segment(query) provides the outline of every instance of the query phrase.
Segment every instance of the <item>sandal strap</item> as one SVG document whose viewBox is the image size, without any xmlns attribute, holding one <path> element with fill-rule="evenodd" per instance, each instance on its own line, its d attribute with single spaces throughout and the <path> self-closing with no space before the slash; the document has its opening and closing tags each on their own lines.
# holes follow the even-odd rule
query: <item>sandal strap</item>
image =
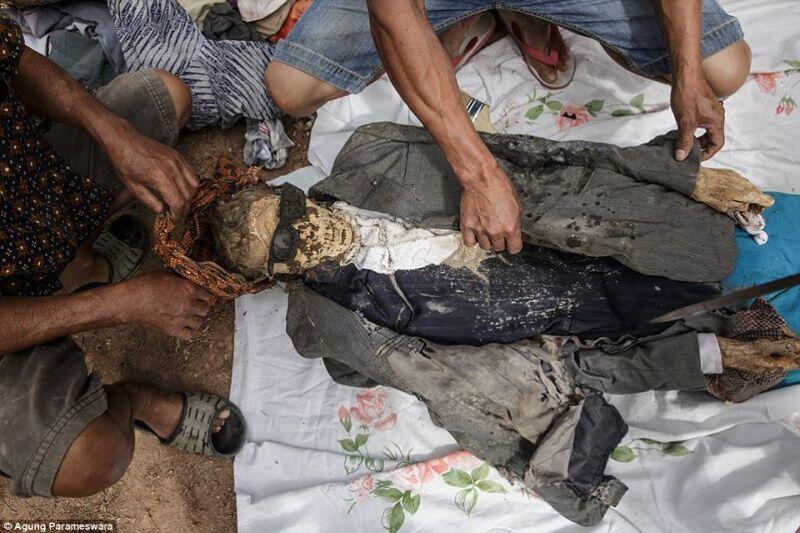
<svg viewBox="0 0 800 533">
<path fill-rule="evenodd" d="M 109 283 L 116 283 L 130 278 L 139 268 L 143 262 L 147 249 L 147 244 L 143 247 L 135 247 L 130 245 L 114 235 L 111 225 L 99 235 L 92 247 L 93 251 L 103 256 L 109 263 L 111 272 L 109 278 Z M 132 223 L 140 224 L 137 220 L 131 217 Z"/>
<path fill-rule="evenodd" d="M 223 454 L 217 451 L 212 442 L 212 423 L 221 411 L 228 409 L 234 414 L 241 416 L 237 407 L 229 401 L 213 394 L 196 392 L 182 393 L 184 397 L 184 406 L 181 419 L 174 433 L 168 438 L 161 441 L 165 444 L 185 451 L 213 457 L 227 457 L 233 455 L 238 449 L 231 453 Z"/>
<path fill-rule="evenodd" d="M 557 66 L 560 59 L 560 55 L 558 49 L 560 33 L 555 25 L 551 23 L 549 26 L 549 45 L 550 51 L 547 53 L 526 43 L 519 37 L 515 33 L 509 23 L 501 19 L 509 35 L 517 45 L 525 56 L 544 64 L 553 67 Z"/>
</svg>

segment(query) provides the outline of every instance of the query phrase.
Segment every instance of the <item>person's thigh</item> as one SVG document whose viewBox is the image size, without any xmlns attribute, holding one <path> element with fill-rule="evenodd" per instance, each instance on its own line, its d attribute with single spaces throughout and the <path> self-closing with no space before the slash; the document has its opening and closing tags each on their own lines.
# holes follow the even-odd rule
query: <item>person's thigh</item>
<svg viewBox="0 0 800 533">
<path fill-rule="evenodd" d="M 164 144 L 173 145 L 177 140 L 180 128 L 174 104 L 165 83 L 155 70 L 144 70 L 133 73 L 120 75 L 96 91 L 96 97 L 116 115 L 129 121 L 143 134 Z M 83 131 L 59 123 L 53 125 L 46 134 L 46 139 L 66 161 L 73 171 L 103 187 L 115 196 L 123 190 L 124 186 L 118 179 L 111 162 L 98 143 Z"/>
<path fill-rule="evenodd" d="M 348 93 L 357 93 L 364 89 L 383 68 L 371 34 L 369 16 L 365 0 L 316 0 L 303 15 L 287 38 L 281 41 L 276 47 L 273 60 L 293 67 Z M 445 0 L 426 0 L 425 4 L 430 23 L 436 32 L 476 13 L 490 9 L 492 2 L 488 0 L 449 1 Z"/>
<path fill-rule="evenodd" d="M 496 8 L 516 11 L 536 16 L 596 40 L 625 58 L 632 69 L 650 77 L 661 77 L 669 75 L 672 70 L 671 63 L 655 9 L 654 3 L 648 0 L 496 0 L 494 4 Z M 725 12 L 716 0 L 703 0 L 701 50 L 704 58 L 711 56 L 743 38 L 743 33 L 737 19 Z"/>
<path fill-rule="evenodd" d="M 54 479 L 68 449 L 83 429 L 107 410 L 106 395 L 99 375 L 88 372 L 82 351 L 68 336 L 25 350 L 0 356 L 0 471 L 12 479 L 11 492 L 20 496 L 51 496 Z"/>
</svg>

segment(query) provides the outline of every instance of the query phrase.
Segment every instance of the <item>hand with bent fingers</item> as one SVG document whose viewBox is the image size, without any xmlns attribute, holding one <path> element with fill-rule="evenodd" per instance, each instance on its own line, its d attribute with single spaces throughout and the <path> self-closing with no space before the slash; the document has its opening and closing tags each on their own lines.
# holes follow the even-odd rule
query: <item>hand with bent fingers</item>
<svg viewBox="0 0 800 533">
<path fill-rule="evenodd" d="M 199 182 L 197 176 L 182 156 L 175 150 L 143 135 L 131 125 L 125 121 L 113 141 L 104 147 L 121 181 L 132 194 L 150 209 L 156 213 L 160 212 L 166 203 L 172 212 L 176 217 L 180 215 L 193 197 Z"/>
<path fill-rule="evenodd" d="M 466 187 L 462 193 L 460 204 L 460 224 L 464 242 L 468 246 L 473 246 L 477 243 L 485 250 L 500 252 L 506 250 L 512 254 L 518 253 L 522 248 L 520 216 L 521 208 L 514 187 L 503 171 L 497 166 L 497 174 L 489 181 L 476 186 Z"/>
<path fill-rule="evenodd" d="M 702 150 L 702 160 L 704 161 L 714 156 L 724 146 L 724 133 L 725 111 L 722 103 L 716 96 L 704 77 L 700 75 L 686 79 L 680 77 L 674 81 L 671 93 L 671 105 L 678 127 L 678 137 L 675 144 L 675 158 L 679 161 L 685 160 L 691 152 L 695 137 L 695 131 L 699 128 L 706 129 L 705 133 L 699 139 Z"/>
<path fill-rule="evenodd" d="M 800 339 L 794 339 L 743 341 L 726 338 L 718 337 L 718 341 L 722 356 L 723 367 L 758 373 L 779 369 L 787 371 L 800 368 Z"/>
<path fill-rule="evenodd" d="M 186 340 L 190 339 L 200 328 L 210 309 L 211 293 L 189 281 L 170 273 L 160 272 L 141 275 L 122 283 L 127 288 L 125 301 L 121 303 L 125 310 L 127 322 L 135 323 L 154 329 L 171 336 Z"/>
</svg>

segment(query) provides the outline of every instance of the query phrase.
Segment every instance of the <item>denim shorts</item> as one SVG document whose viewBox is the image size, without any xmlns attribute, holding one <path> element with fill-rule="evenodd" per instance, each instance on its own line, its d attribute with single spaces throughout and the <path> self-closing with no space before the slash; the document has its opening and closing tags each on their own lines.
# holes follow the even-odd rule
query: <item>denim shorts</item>
<svg viewBox="0 0 800 533">
<path fill-rule="evenodd" d="M 438 32 L 459 21 L 480 12 L 493 9 L 506 9 L 535 16 L 596 40 L 626 58 L 631 68 L 639 73 L 653 77 L 668 75 L 671 71 L 671 62 L 661 33 L 658 18 L 649 0 L 425 0 L 427 16 L 434 30 Z M 277 44 L 274 60 L 290 65 L 349 93 L 356 93 L 364 89 L 382 70 L 381 60 L 373 43 L 365 0 L 315 0 L 296 25 L 289 37 Z M 703 57 L 708 57 L 742 39 L 743 33 L 737 19 L 726 13 L 715 0 L 703 0 L 701 49 Z"/>
</svg>

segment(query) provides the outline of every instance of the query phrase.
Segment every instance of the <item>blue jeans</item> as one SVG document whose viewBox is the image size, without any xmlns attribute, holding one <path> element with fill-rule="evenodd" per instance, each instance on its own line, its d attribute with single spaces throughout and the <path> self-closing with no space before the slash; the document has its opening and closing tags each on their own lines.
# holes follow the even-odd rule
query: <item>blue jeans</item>
<svg viewBox="0 0 800 533">
<path fill-rule="evenodd" d="M 668 75 L 671 71 L 671 64 L 655 11 L 649 0 L 425 0 L 429 24 L 438 32 L 474 14 L 493 9 L 504 9 L 535 16 L 596 40 L 625 58 L 632 70 L 651 77 Z M 276 46 L 274 60 L 290 65 L 350 93 L 356 93 L 364 89 L 383 68 L 372 39 L 365 0 L 315 0 L 288 37 Z M 703 0 L 701 49 L 703 57 L 708 57 L 742 39 L 743 33 L 737 19 L 727 14 L 715 0 Z"/>
</svg>

